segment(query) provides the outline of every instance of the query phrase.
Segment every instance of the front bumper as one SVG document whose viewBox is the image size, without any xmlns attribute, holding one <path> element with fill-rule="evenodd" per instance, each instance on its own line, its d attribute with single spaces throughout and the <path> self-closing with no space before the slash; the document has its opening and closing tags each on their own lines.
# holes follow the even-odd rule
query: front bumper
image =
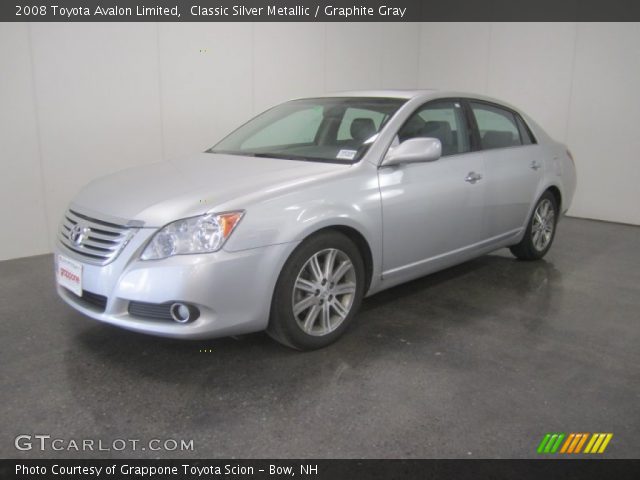
<svg viewBox="0 0 640 480">
<path fill-rule="evenodd" d="M 85 292 L 106 297 L 106 305 L 102 308 L 84 300 L 65 288 L 58 285 L 57 290 L 61 298 L 75 309 L 89 317 L 127 329 L 144 333 L 167 337 L 197 339 L 220 337 L 260 331 L 267 327 L 272 296 L 279 272 L 297 243 L 281 244 L 236 252 L 220 251 L 208 254 L 180 255 L 161 260 L 139 261 L 139 253 L 156 229 L 140 229 L 114 261 L 104 267 L 83 263 L 82 276 L 82 287 Z M 173 303 L 177 301 L 188 303 L 196 306 L 200 311 L 199 317 L 192 322 L 184 324 L 162 319 L 139 318 L 129 313 L 129 302 L 141 302 L 153 304 Z M 61 243 L 57 243 L 54 256 L 56 264 L 60 254 L 83 262 Z"/>
</svg>

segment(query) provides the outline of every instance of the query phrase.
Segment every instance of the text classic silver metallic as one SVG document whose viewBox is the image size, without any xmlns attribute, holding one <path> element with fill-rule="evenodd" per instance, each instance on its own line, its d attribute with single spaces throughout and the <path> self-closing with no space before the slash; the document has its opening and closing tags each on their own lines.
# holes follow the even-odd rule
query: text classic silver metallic
<svg viewBox="0 0 640 480">
<path fill-rule="evenodd" d="M 507 246 L 518 259 L 542 259 L 552 244 L 559 216 L 568 209 L 576 186 L 575 166 L 567 147 L 553 140 L 523 112 L 496 100 L 476 95 L 425 90 L 351 92 L 291 101 L 268 110 L 237 129 L 211 149 L 190 158 L 133 168 L 91 182 L 73 199 L 61 223 L 55 255 L 58 294 L 70 305 L 87 316 L 127 329 L 162 336 L 197 339 L 233 335 L 265 330 L 279 342 L 301 350 L 328 346 L 342 334 L 359 307 L 362 297 Z"/>
</svg>

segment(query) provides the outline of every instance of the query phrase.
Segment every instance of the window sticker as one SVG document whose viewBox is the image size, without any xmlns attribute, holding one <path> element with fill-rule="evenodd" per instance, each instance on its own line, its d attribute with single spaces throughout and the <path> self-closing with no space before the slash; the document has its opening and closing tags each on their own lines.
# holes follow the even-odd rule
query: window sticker
<svg viewBox="0 0 640 480">
<path fill-rule="evenodd" d="M 345 149 L 341 149 L 338 153 L 336 157 L 337 159 L 346 160 L 353 160 L 357 152 L 357 150 Z"/>
</svg>

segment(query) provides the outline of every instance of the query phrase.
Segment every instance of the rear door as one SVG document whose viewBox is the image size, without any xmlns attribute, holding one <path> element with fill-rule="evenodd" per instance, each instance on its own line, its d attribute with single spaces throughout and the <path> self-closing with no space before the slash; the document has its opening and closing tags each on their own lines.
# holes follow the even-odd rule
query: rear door
<svg viewBox="0 0 640 480">
<path fill-rule="evenodd" d="M 486 171 L 485 200 L 486 236 L 498 241 L 503 237 L 512 235 L 524 226 L 539 183 L 542 177 L 544 163 L 540 157 L 540 149 L 528 128 L 516 112 L 498 105 L 481 101 L 469 100 L 468 104 L 476 127 L 476 144 L 482 154 Z"/>
</svg>

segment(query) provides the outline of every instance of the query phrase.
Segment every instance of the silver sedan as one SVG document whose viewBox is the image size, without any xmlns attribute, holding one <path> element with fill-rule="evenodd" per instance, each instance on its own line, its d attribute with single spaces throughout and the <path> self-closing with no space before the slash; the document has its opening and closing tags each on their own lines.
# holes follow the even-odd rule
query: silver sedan
<svg viewBox="0 0 640 480">
<path fill-rule="evenodd" d="M 551 247 L 559 218 L 569 207 L 576 185 L 575 165 L 567 148 L 549 137 L 532 119 L 514 107 L 484 96 L 438 91 L 364 91 L 293 100 L 258 115 L 205 152 L 188 158 L 125 170 L 90 183 L 72 201 L 61 222 L 54 258 L 58 293 L 68 304 L 89 317 L 134 331 L 179 338 L 210 338 L 265 330 L 276 340 L 297 349 L 316 349 L 332 343 L 345 331 L 365 296 L 507 246 L 521 260 L 540 260 Z"/>
</svg>

